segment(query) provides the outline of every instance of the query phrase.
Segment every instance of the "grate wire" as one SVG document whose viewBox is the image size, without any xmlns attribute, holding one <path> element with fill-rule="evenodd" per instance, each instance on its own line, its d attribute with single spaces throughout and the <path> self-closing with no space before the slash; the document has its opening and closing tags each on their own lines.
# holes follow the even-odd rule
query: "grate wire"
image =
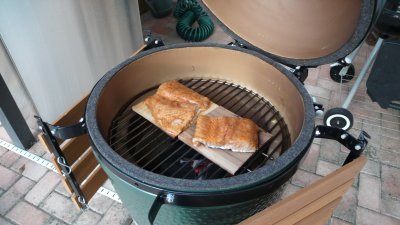
<svg viewBox="0 0 400 225">
<path fill-rule="evenodd" d="M 130 162 L 140 167 L 149 171 L 171 177 L 186 179 L 217 179 L 232 176 L 217 165 L 212 163 L 196 151 L 177 139 L 173 139 L 158 128 L 131 110 L 131 107 L 126 107 L 115 118 L 109 131 L 108 140 L 109 144 L 117 153 Z M 250 172 L 261 167 L 275 159 L 287 149 L 290 145 L 290 136 L 287 125 L 277 109 L 269 102 L 265 99 L 247 88 L 224 81 L 208 79 L 189 79 L 185 80 L 179 80 L 182 84 L 207 97 L 216 104 L 220 105 L 242 117 L 251 119 L 260 127 L 273 135 L 245 164 L 237 173 L 236 175 Z M 145 94 L 158 88 L 154 87 L 133 98 L 130 106 L 136 104 L 137 100 Z"/>
</svg>

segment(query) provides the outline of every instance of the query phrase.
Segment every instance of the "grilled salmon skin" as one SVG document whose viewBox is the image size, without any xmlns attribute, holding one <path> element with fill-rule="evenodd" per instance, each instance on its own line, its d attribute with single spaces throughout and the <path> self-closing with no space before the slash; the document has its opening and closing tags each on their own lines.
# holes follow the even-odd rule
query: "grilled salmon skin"
<svg viewBox="0 0 400 225">
<path fill-rule="evenodd" d="M 189 88 L 178 82 L 179 81 L 171 80 L 173 81 L 168 81 L 160 85 L 156 93 L 158 95 L 166 98 L 173 101 L 184 102 L 190 103 L 196 105 L 200 110 L 204 110 L 208 109 L 211 103 L 211 102 L 207 97 L 203 96 Z"/>
<path fill-rule="evenodd" d="M 158 95 L 154 95 L 147 98 L 144 102 L 150 111 L 156 123 L 167 133 L 174 138 L 191 125 L 191 122 L 195 116 L 197 111 L 196 106 L 190 103 L 173 101 Z"/>
<path fill-rule="evenodd" d="M 199 146 L 202 144 L 211 148 L 230 149 L 235 152 L 256 152 L 258 145 L 258 127 L 254 122 L 248 119 L 236 117 L 213 117 L 200 115 L 197 120 L 195 132 L 192 141 L 195 146 Z"/>
</svg>

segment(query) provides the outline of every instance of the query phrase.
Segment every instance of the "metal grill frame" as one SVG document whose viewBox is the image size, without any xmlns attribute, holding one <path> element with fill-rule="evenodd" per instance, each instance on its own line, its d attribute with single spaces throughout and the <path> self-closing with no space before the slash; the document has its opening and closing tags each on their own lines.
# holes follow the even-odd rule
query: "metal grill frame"
<svg viewBox="0 0 400 225">
<path fill-rule="evenodd" d="M 139 115 L 132 111 L 130 106 L 136 104 L 138 99 L 143 99 L 142 96 L 147 94 L 159 87 L 153 87 L 146 93 L 142 92 L 140 95 L 133 97 L 132 101 L 126 109 L 122 109 L 114 120 L 109 132 L 109 144 L 119 155 L 130 162 L 135 164 L 141 168 L 166 176 L 187 179 L 216 179 L 232 176 L 217 165 L 208 160 L 196 151 L 177 139 L 172 139 L 158 128 Z M 242 174 L 250 172 L 263 166 L 269 161 L 276 158 L 290 146 L 290 135 L 284 119 L 270 102 L 247 88 L 225 81 L 209 79 L 187 79 L 179 81 L 183 84 L 201 94 L 208 97 L 214 102 L 236 113 L 240 116 L 251 119 L 262 128 L 273 135 L 238 171 L 236 174 Z M 172 158 L 175 160 L 172 163 L 168 160 Z M 156 165 L 148 166 L 153 163 L 156 162 Z M 147 143 L 145 145 L 139 146 L 143 143 Z M 125 137 L 129 137 L 127 141 Z"/>
</svg>

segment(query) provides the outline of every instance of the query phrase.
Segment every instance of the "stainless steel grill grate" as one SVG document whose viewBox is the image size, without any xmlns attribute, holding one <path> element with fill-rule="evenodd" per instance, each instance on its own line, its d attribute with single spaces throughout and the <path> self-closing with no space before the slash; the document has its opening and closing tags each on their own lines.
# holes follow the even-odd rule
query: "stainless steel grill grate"
<svg viewBox="0 0 400 225">
<path fill-rule="evenodd" d="M 232 176 L 221 168 L 211 162 L 182 142 L 177 139 L 173 139 L 155 126 L 131 110 L 131 105 L 135 104 L 147 94 L 152 93 L 158 87 L 154 87 L 134 97 L 128 107 L 125 107 L 114 120 L 110 129 L 108 139 L 110 146 L 122 157 L 132 163 L 140 167 L 149 171 L 171 177 L 187 179 L 215 179 Z M 290 146 L 290 134 L 282 116 L 279 113 L 268 101 L 251 91 L 243 87 L 223 81 L 215 80 L 191 79 L 189 80 L 180 80 L 181 83 L 203 95 L 208 97 L 215 103 L 224 107 L 240 116 L 251 119 L 259 126 L 273 135 L 271 139 L 260 148 L 236 174 L 241 174 L 253 171 L 278 157 L 284 151 Z"/>
</svg>

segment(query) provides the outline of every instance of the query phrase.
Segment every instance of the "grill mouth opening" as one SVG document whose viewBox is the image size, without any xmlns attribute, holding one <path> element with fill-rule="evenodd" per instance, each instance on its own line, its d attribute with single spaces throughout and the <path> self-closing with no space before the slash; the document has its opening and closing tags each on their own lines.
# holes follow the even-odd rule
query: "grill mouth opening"
<svg viewBox="0 0 400 225">
<path fill-rule="evenodd" d="M 113 120 L 108 133 L 108 142 L 111 148 L 123 158 L 141 168 L 151 172 L 170 177 L 185 179 L 194 179 L 199 180 L 212 179 L 216 179 L 233 176 L 217 165 L 213 163 L 196 151 L 179 140 L 170 137 L 157 127 L 133 111 L 131 110 L 131 106 L 141 101 L 146 97 L 154 93 L 158 85 L 142 92 L 134 97 L 126 107 L 123 107 Z M 247 173 L 255 170 L 271 162 L 280 156 L 291 144 L 291 140 L 287 125 L 277 109 L 271 103 L 261 96 L 246 88 L 226 81 L 211 79 L 181 79 L 180 82 L 188 87 L 201 94 L 208 97 L 213 102 L 233 112 L 242 117 L 251 119 L 260 127 L 273 135 L 238 171 L 235 175 Z"/>
</svg>

